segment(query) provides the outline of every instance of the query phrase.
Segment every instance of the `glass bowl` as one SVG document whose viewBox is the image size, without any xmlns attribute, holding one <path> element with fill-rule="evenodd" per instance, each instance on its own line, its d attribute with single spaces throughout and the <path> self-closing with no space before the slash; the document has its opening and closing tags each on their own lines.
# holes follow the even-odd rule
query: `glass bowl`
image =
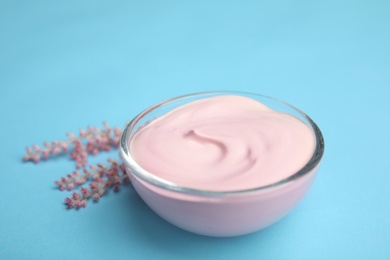
<svg viewBox="0 0 390 260">
<path fill-rule="evenodd" d="M 121 138 L 120 153 L 135 190 L 151 209 L 167 221 L 178 227 L 191 232 L 207 236 L 226 237 L 248 234 L 262 229 L 274 223 L 291 211 L 302 198 L 311 185 L 317 172 L 324 153 L 324 141 L 321 131 L 311 118 L 295 107 L 283 101 L 267 96 L 250 93 L 224 91 L 226 92 L 208 92 L 198 93 L 181 96 L 164 101 L 149 108 L 137 115 L 126 127 Z M 315 147 L 311 158 L 301 169 L 284 179 L 268 185 L 243 190 L 223 191 L 204 190 L 181 186 L 159 177 L 141 167 L 134 158 L 130 149 L 130 144 L 135 133 L 141 128 L 155 119 L 182 105 L 201 99 L 224 95 L 237 95 L 251 98 L 260 102 L 272 109 L 289 114 L 301 120 L 311 129 L 315 137 Z"/>
</svg>

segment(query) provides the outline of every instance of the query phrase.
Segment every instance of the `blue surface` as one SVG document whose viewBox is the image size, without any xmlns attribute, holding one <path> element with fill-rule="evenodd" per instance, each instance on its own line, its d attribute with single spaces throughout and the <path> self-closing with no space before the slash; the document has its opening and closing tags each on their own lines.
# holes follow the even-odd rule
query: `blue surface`
<svg viewBox="0 0 390 260">
<path fill-rule="evenodd" d="M 183 259 L 358 259 L 390 259 L 390 176 L 389 172 L 390 138 L 390 1 L 195 1 L 188 3 L 177 1 L 4 1 L 0 1 L 0 153 L 2 181 L 0 185 L 0 259 Z M 269 95 L 288 101 L 309 114 L 323 130 L 326 146 L 325 157 L 319 175 L 307 196 L 291 214 L 280 222 L 260 232 L 237 238 L 220 239 L 197 236 L 175 228 L 152 213 L 129 186 L 116 193 L 111 192 L 98 203 L 81 210 L 67 211 L 62 203 L 69 193 L 58 191 L 52 182 L 73 170 L 74 164 L 64 156 L 37 165 L 21 162 L 25 145 L 64 138 L 66 132 L 90 125 L 99 125 L 105 119 L 112 125 L 122 126 L 139 112 L 154 103 L 178 95 L 205 90 L 241 90 Z M 91 162 L 104 161 L 107 156 L 117 156 L 116 152 L 95 157 Z"/>
</svg>

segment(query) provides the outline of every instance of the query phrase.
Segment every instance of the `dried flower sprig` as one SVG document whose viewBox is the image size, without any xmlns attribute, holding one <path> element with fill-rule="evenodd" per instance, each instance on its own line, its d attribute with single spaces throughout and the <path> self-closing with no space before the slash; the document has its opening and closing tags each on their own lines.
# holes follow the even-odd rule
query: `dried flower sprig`
<svg viewBox="0 0 390 260">
<path fill-rule="evenodd" d="M 91 180 L 89 189 L 85 187 L 81 188 L 81 193 L 73 192 L 72 197 L 64 199 L 68 209 L 75 208 L 80 209 L 78 208 L 86 207 L 88 199 L 92 198 L 96 202 L 106 193 L 108 189 L 112 189 L 116 192 L 119 191 L 120 185 L 130 183 L 130 180 L 126 173 L 126 171 L 123 163 L 118 163 L 115 159 L 108 159 L 109 165 L 107 166 L 102 164 L 92 165 L 90 166 L 90 170 L 84 169 L 82 173 L 76 171 L 68 175 L 55 182 L 56 185 L 58 185 L 60 190 L 70 190 Z"/>
<path fill-rule="evenodd" d="M 51 156 L 69 152 L 71 149 L 70 158 L 76 161 L 76 168 L 86 167 L 88 154 L 95 155 L 102 151 L 108 151 L 112 148 L 118 148 L 122 131 L 120 128 L 110 128 L 106 122 L 103 122 L 103 129 L 91 126 L 86 129 L 80 129 L 78 136 L 74 134 L 70 133 L 67 134 L 68 140 L 62 141 L 45 142 L 42 147 L 35 145 L 31 147 L 26 147 L 26 154 L 23 158 L 24 161 L 32 161 L 37 163 L 41 160 L 46 160 Z"/>
<path fill-rule="evenodd" d="M 108 159 L 108 165 L 98 164 L 85 168 L 87 164 L 87 158 L 89 154 L 95 155 L 102 151 L 108 151 L 112 148 L 118 148 L 122 131 L 120 128 L 110 128 L 106 122 L 103 122 L 103 129 L 93 127 L 89 127 L 85 130 L 81 128 L 78 136 L 71 133 L 67 134 L 68 140 L 62 141 L 45 142 L 42 147 L 35 145 L 26 148 L 27 153 L 23 158 L 24 161 L 32 161 L 37 163 L 41 160 L 45 160 L 52 156 L 64 153 L 69 153 L 70 158 L 76 161 L 76 168 L 84 167 L 83 171 L 75 171 L 55 182 L 61 191 L 66 190 L 70 191 L 77 187 L 89 182 L 89 188 L 82 187 L 80 193 L 74 192 L 71 197 L 65 199 L 65 203 L 68 209 L 86 207 L 88 201 L 91 197 L 96 203 L 110 188 L 115 191 L 119 191 L 120 185 L 130 183 L 130 180 L 126 173 L 125 165 L 113 159 Z"/>
</svg>

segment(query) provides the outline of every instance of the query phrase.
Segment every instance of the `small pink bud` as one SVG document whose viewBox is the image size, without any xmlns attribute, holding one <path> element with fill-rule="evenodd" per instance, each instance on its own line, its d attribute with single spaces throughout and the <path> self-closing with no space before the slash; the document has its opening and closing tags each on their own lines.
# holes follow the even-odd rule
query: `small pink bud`
<svg viewBox="0 0 390 260">
<path fill-rule="evenodd" d="M 73 183 L 70 183 L 69 185 L 68 183 L 67 190 L 70 191 L 74 188 L 74 184 Z"/>
<path fill-rule="evenodd" d="M 72 195 L 72 198 L 75 200 L 79 200 L 80 199 L 80 195 L 78 193 L 74 192 Z"/>
<path fill-rule="evenodd" d="M 43 151 L 42 154 L 44 160 L 47 160 L 49 157 L 49 152 L 47 151 Z"/>
<path fill-rule="evenodd" d="M 84 178 L 80 178 L 76 180 L 75 184 L 78 185 L 84 184 L 86 181 L 86 179 Z"/>
<path fill-rule="evenodd" d="M 85 137 L 86 136 L 86 132 L 82 127 L 79 132 L 80 137 Z"/>
<path fill-rule="evenodd" d="M 81 189 L 81 193 L 82 193 L 84 197 L 88 197 L 90 193 L 88 189 L 84 187 Z"/>
<path fill-rule="evenodd" d="M 96 201 L 98 201 L 100 199 L 100 195 L 97 193 L 96 192 L 93 196 L 93 200 Z"/>
<path fill-rule="evenodd" d="M 84 200 L 80 202 L 80 207 L 81 207 L 85 208 L 87 205 L 87 200 Z"/>
<path fill-rule="evenodd" d="M 64 142 L 61 143 L 61 149 L 64 151 L 62 152 L 67 152 L 68 150 L 68 144 Z"/>
<path fill-rule="evenodd" d="M 117 136 L 121 136 L 122 134 L 122 130 L 120 128 L 116 127 L 115 129 L 114 127 L 114 134 Z"/>
<path fill-rule="evenodd" d="M 91 190 L 96 191 L 98 188 L 98 183 L 97 182 L 94 182 L 90 183 L 90 186 Z"/>
<path fill-rule="evenodd" d="M 106 160 L 110 163 L 115 163 L 116 161 L 112 158 L 111 157 Z"/>
<path fill-rule="evenodd" d="M 70 209 L 74 207 L 75 205 L 74 200 L 71 199 L 71 198 L 67 198 L 66 197 L 65 202 L 67 205 L 67 209 Z"/>
<path fill-rule="evenodd" d="M 52 150 L 52 154 L 57 155 L 61 152 L 60 148 L 57 147 Z"/>
</svg>

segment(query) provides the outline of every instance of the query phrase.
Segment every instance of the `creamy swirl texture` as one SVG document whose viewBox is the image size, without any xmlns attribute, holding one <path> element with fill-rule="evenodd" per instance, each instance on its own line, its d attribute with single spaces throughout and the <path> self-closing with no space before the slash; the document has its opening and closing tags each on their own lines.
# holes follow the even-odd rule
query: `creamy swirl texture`
<svg viewBox="0 0 390 260">
<path fill-rule="evenodd" d="M 315 146 L 315 138 L 311 129 L 300 120 L 288 114 L 273 110 L 259 102 L 243 96 L 228 95 L 202 99 L 179 107 L 154 120 L 136 132 L 130 143 L 130 150 L 133 157 L 140 166 L 154 175 L 183 187 L 214 191 L 229 191 L 250 189 L 267 185 L 280 181 L 292 175 L 298 171 L 311 159 Z"/>
</svg>

